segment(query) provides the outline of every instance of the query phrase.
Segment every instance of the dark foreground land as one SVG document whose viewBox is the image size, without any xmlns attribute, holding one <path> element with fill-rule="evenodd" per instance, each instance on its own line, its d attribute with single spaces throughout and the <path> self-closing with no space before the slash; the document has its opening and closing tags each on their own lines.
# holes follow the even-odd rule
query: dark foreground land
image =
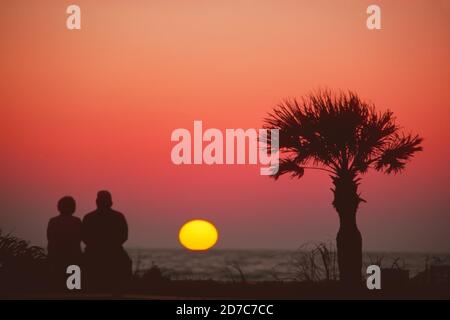
<svg viewBox="0 0 450 320">
<path fill-rule="evenodd" d="M 2 235 L 0 230 L 0 299 L 446 299 L 450 300 L 450 266 L 435 266 L 427 267 L 418 275 L 409 279 L 408 272 L 399 268 L 381 269 L 381 290 L 368 290 L 364 282 L 359 289 L 350 291 L 341 286 L 334 276 L 322 280 L 316 277 L 315 281 L 302 280 L 292 281 L 284 281 L 280 280 L 255 282 L 247 281 L 242 273 L 240 281 L 190 280 L 176 280 L 164 275 L 157 266 L 143 272 L 135 272 L 125 287 L 120 290 L 115 289 L 115 294 L 100 292 L 94 293 L 85 291 L 84 283 L 81 290 L 68 290 L 65 286 L 65 278 L 56 277 L 49 267 L 46 255 L 42 248 L 31 246 L 25 241 L 10 235 Z M 315 275 L 320 269 L 308 270 Z M 306 261 L 311 261 L 311 255 L 308 255 Z M 332 270 L 329 265 L 325 265 L 327 270 Z M 110 280 L 113 288 L 115 279 Z M 336 274 L 332 271 L 326 274 Z M 311 275 L 308 279 L 314 279 Z"/>
<path fill-rule="evenodd" d="M 360 289 L 351 291 L 341 288 L 338 282 L 323 283 L 290 281 L 286 282 L 275 281 L 271 282 L 238 283 L 207 280 L 169 280 L 159 283 L 150 283 L 143 281 L 135 282 L 132 288 L 120 294 L 88 293 L 82 290 L 76 291 L 52 292 L 51 290 L 46 292 L 33 291 L 27 292 L 3 292 L 0 297 L 6 299 L 110 299 L 153 299 L 157 300 L 172 299 L 431 299 L 450 299 L 450 286 L 446 285 L 436 286 L 426 286 L 410 283 L 398 288 L 387 288 L 379 290 L 369 290 L 362 286 Z"/>
<path fill-rule="evenodd" d="M 239 283 L 207 281 L 189 281 L 178 280 L 169 282 L 163 287 L 137 291 L 142 294 L 151 293 L 156 295 L 165 296 L 193 298 L 213 298 L 248 299 L 450 299 L 450 286 L 425 287 L 412 284 L 397 288 L 390 288 L 378 290 L 369 290 L 363 287 L 357 290 L 351 291 L 343 289 L 337 282 L 332 283 L 282 282 L 277 281 L 271 282 Z"/>
</svg>

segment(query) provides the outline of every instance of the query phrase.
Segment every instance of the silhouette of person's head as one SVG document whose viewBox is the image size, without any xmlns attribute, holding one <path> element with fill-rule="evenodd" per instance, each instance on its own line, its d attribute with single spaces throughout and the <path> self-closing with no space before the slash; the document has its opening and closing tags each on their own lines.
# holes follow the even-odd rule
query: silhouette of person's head
<svg viewBox="0 0 450 320">
<path fill-rule="evenodd" d="M 76 204 L 74 198 L 69 196 L 64 196 L 66 197 L 62 197 L 58 202 L 57 207 L 59 212 L 63 215 L 71 215 L 75 212 L 76 206 Z"/>
<path fill-rule="evenodd" d="M 113 205 L 111 193 L 108 191 L 104 190 L 97 192 L 97 197 L 96 202 L 98 210 L 99 209 L 110 209 L 112 206 Z"/>
</svg>

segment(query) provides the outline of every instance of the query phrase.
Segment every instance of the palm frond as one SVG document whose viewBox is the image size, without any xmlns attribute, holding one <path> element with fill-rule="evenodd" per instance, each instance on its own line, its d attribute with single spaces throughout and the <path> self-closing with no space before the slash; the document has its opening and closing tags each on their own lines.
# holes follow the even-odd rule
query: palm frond
<svg viewBox="0 0 450 320">
<path fill-rule="evenodd" d="M 353 92 L 342 92 L 335 94 L 328 90 L 322 90 L 307 96 L 299 100 L 293 99 L 284 101 L 272 110 L 264 120 L 264 129 L 279 129 L 280 166 L 283 165 L 276 178 L 290 171 L 293 176 L 302 176 L 306 167 L 321 168 L 334 173 L 338 172 L 349 171 L 356 175 L 365 173 L 374 163 L 377 170 L 383 170 L 387 173 L 397 172 L 403 169 L 408 159 L 412 157 L 415 152 L 423 150 L 420 146 L 422 139 L 417 136 L 401 136 L 393 113 L 389 110 L 377 112 L 373 104 L 363 101 Z"/>
<path fill-rule="evenodd" d="M 285 174 L 290 173 L 291 178 L 301 178 L 304 174 L 304 168 L 299 165 L 295 160 L 296 159 L 281 159 L 279 163 L 279 167 L 278 172 L 271 176 L 273 178 L 276 180 L 281 176 Z"/>
<path fill-rule="evenodd" d="M 423 139 L 417 135 L 414 136 L 410 135 L 401 135 L 403 136 L 396 135 L 382 151 L 380 156 L 376 160 L 374 163 L 375 170 L 382 171 L 388 174 L 393 173 L 397 173 L 401 171 L 405 168 L 406 163 L 412 158 L 415 153 L 423 150 L 421 144 Z"/>
</svg>

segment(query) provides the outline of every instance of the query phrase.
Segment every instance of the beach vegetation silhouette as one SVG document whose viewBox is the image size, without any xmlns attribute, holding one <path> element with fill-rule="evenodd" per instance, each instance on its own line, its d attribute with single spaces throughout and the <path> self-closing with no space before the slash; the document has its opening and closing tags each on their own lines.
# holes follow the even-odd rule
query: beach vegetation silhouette
<svg viewBox="0 0 450 320">
<path fill-rule="evenodd" d="M 417 152 L 422 151 L 422 138 L 417 135 L 404 133 L 398 124 L 392 110 L 377 111 L 372 103 L 364 101 L 354 92 L 333 93 L 329 90 L 321 90 L 299 99 L 285 100 L 273 109 L 264 120 L 265 129 L 279 129 L 279 142 L 280 158 L 279 169 L 272 177 L 276 179 L 288 173 L 292 178 L 301 178 L 307 170 L 319 170 L 330 175 L 332 182 L 334 199 L 332 203 L 338 214 L 340 225 L 336 239 L 340 282 L 346 287 L 353 288 L 361 286 L 362 252 L 362 237 L 357 225 L 356 215 L 360 203 L 365 201 L 358 190 L 362 177 L 371 169 L 389 174 L 400 173 Z M 269 146 L 273 142 L 268 138 Z"/>
</svg>

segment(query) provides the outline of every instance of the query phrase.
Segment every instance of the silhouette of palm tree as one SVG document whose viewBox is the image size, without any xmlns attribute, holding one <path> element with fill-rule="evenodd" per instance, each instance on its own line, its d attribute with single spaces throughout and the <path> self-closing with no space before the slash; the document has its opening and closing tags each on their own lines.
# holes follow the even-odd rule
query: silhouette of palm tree
<svg viewBox="0 0 450 320">
<path fill-rule="evenodd" d="M 356 213 L 359 205 L 363 200 L 357 190 L 362 176 L 371 168 L 388 174 L 401 172 L 415 153 L 422 150 L 421 144 L 423 139 L 417 135 L 404 134 L 396 124 L 392 111 L 377 112 L 372 104 L 363 101 L 353 92 L 334 94 L 327 89 L 309 95 L 299 100 L 294 99 L 285 101 L 273 109 L 264 120 L 264 128 L 269 129 L 279 129 L 280 163 L 278 172 L 271 177 L 278 179 L 281 175 L 289 173 L 292 177 L 301 178 L 307 169 L 322 170 L 330 174 L 334 186 L 332 190 L 334 195 L 333 205 L 339 215 L 340 227 L 337 236 L 338 263 L 341 282 L 348 287 L 361 286 L 362 250 L 362 239 L 356 223 Z M 268 136 L 268 146 L 273 141 Z"/>
</svg>

